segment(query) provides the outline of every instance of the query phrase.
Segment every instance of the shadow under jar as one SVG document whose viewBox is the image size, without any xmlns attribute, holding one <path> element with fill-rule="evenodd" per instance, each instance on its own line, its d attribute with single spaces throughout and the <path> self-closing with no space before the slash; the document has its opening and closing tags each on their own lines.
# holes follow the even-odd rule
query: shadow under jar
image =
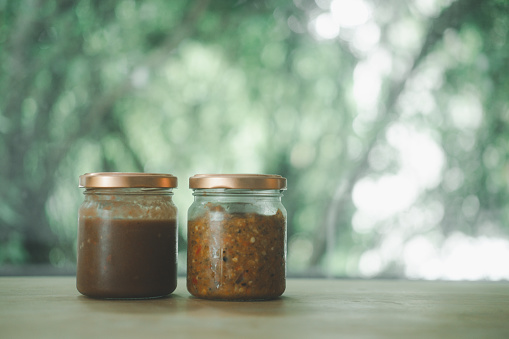
<svg viewBox="0 0 509 339">
<path fill-rule="evenodd" d="M 80 187 L 86 188 L 84 201 L 79 210 L 77 264 L 77 290 L 88 297 L 113 299 L 150 298 L 160 297 L 170 294 L 175 290 L 177 282 L 177 209 L 172 200 L 172 189 L 177 187 L 177 177 L 165 174 L 129 173 L 112 173 L 105 172 L 80 175 Z"/>
<path fill-rule="evenodd" d="M 282 193 L 286 188 L 286 179 L 276 175 L 229 175 L 207 174 L 190 177 L 190 186 L 193 190 L 194 202 L 189 209 L 188 218 L 187 290 L 194 296 L 207 299 L 226 300 L 262 300 L 273 299 L 283 294 L 286 286 L 286 211 L 281 202 Z"/>
</svg>

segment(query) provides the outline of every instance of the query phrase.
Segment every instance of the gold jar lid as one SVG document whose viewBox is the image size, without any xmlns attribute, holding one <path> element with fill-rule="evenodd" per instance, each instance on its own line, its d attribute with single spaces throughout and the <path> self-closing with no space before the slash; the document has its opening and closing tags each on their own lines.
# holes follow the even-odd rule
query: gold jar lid
<svg viewBox="0 0 509 339">
<path fill-rule="evenodd" d="M 99 172 L 97 173 L 89 173 L 79 176 L 79 187 L 88 188 L 166 188 L 177 188 L 177 177 L 170 174 L 142 173 L 116 172 Z"/>
<path fill-rule="evenodd" d="M 270 190 L 286 190 L 286 178 L 279 175 L 242 174 L 197 174 L 189 178 L 189 187 L 193 189 L 212 189 L 216 188 L 237 189 L 247 189 Z"/>
</svg>

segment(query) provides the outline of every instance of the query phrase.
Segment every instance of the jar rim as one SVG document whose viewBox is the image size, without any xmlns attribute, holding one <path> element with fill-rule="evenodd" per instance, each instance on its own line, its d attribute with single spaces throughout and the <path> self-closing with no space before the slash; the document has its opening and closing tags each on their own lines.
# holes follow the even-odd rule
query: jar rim
<svg viewBox="0 0 509 339">
<path fill-rule="evenodd" d="M 122 172 L 97 172 L 93 173 L 87 173 L 79 177 L 79 188 L 134 188 L 138 187 L 145 188 L 177 188 L 178 184 L 177 177 L 170 174 L 150 173 Z"/>
<path fill-rule="evenodd" d="M 287 186 L 286 187 L 287 179 L 279 175 L 251 174 L 197 174 L 189 178 L 189 188 L 194 189 L 213 189 L 217 188 L 234 189 L 277 190 L 286 190 Z"/>
</svg>

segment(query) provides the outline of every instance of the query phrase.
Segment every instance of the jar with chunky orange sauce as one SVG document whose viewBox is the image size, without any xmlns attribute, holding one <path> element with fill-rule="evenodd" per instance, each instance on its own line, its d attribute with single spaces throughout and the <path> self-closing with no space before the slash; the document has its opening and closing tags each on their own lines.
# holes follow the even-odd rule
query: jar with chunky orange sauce
<svg viewBox="0 0 509 339">
<path fill-rule="evenodd" d="M 85 198 L 79 210 L 77 265 L 77 290 L 87 296 L 97 298 L 152 298 L 168 295 L 176 289 L 177 278 L 177 209 L 172 200 L 172 189 L 177 187 L 177 178 L 171 175 L 163 174 L 129 173 L 112 173 L 105 172 L 80 175 L 80 187 L 85 188 Z"/>
<path fill-rule="evenodd" d="M 190 186 L 194 191 L 194 201 L 188 212 L 187 290 L 193 295 L 201 298 L 223 300 L 263 300 L 276 298 L 284 292 L 286 285 L 286 211 L 281 202 L 282 193 L 286 188 L 286 179 L 276 175 L 251 175 L 243 174 L 231 175 L 207 174 L 190 177 Z"/>
</svg>

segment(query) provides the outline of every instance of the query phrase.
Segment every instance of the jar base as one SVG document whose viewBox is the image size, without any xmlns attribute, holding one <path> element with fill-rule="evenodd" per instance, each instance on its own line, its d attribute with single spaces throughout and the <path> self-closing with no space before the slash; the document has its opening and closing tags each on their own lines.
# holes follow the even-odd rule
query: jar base
<svg viewBox="0 0 509 339">
<path fill-rule="evenodd" d="M 260 302 L 271 301 L 276 300 L 281 298 L 281 296 L 264 298 L 257 298 L 253 299 L 249 298 L 231 299 L 219 298 L 212 298 L 204 297 L 192 296 L 198 299 L 209 300 L 213 301 L 226 302 Z"/>
<path fill-rule="evenodd" d="M 84 295 L 86 297 L 91 299 L 100 300 L 145 300 L 158 299 L 162 299 L 170 296 L 172 294 L 167 294 L 165 295 L 158 296 L 142 297 L 99 297 Z"/>
</svg>

